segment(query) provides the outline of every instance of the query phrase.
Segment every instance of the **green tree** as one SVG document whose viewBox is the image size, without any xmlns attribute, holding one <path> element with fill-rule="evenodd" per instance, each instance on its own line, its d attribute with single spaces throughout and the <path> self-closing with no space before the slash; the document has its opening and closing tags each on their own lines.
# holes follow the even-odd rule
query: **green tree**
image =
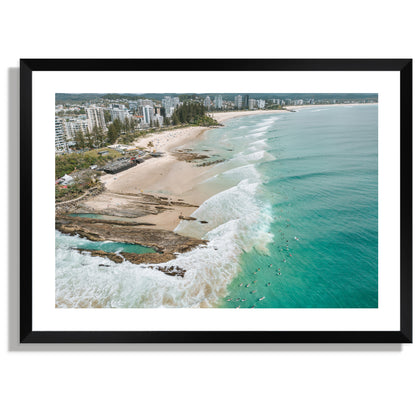
<svg viewBox="0 0 416 416">
<path fill-rule="evenodd" d="M 97 126 L 94 126 L 92 135 L 93 133 L 95 143 L 98 147 L 102 147 L 105 143 L 105 136 L 102 129 Z"/>
<path fill-rule="evenodd" d="M 117 117 L 112 124 L 112 126 L 113 124 L 116 130 L 118 135 L 122 132 L 123 126 L 121 122 Z"/>
<path fill-rule="evenodd" d="M 127 134 L 130 130 L 130 123 L 128 118 L 126 117 L 124 120 L 123 124 L 122 122 L 123 128 L 123 129 Z"/>
<path fill-rule="evenodd" d="M 90 131 L 88 129 L 86 135 L 85 133 L 86 144 L 88 148 L 92 149 L 94 146 L 94 140 L 92 135 Z"/>
<path fill-rule="evenodd" d="M 85 148 L 85 140 L 84 135 L 82 131 L 83 130 L 78 130 L 75 135 L 75 137 L 74 139 L 76 144 L 76 148 L 81 150 Z"/>
<path fill-rule="evenodd" d="M 109 110 L 104 110 L 104 118 L 106 123 L 110 122 L 111 120 L 111 114 Z"/>
<path fill-rule="evenodd" d="M 173 125 L 177 125 L 181 123 L 180 122 L 177 112 L 176 111 L 173 113 L 172 120 Z"/>
<path fill-rule="evenodd" d="M 107 136 L 110 144 L 114 144 L 116 141 L 118 137 L 118 132 L 115 126 L 114 127 L 114 123 L 113 123 L 109 125 L 108 130 Z"/>
</svg>

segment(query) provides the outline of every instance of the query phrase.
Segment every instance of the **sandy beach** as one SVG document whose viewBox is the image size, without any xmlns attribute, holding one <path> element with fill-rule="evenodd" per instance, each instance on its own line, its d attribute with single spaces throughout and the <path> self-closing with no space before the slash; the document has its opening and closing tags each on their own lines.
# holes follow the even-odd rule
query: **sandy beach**
<svg viewBox="0 0 416 416">
<path fill-rule="evenodd" d="M 173 231 L 180 222 L 180 216 L 188 217 L 204 201 L 204 197 L 192 191 L 195 185 L 202 180 L 202 176 L 209 169 L 205 167 L 197 167 L 195 163 L 178 160 L 174 150 L 182 145 L 202 139 L 203 133 L 208 129 L 204 127 L 185 127 L 152 134 L 133 143 L 135 146 L 164 153 L 162 157 L 148 159 L 143 163 L 132 168 L 114 175 L 102 175 L 101 180 L 105 186 L 106 192 L 83 203 L 83 207 L 93 212 L 112 211 L 114 215 L 122 216 L 126 210 L 126 206 L 130 206 L 135 203 L 134 198 L 137 200 L 136 205 L 140 203 L 142 195 L 152 195 L 167 198 L 170 205 L 167 210 L 161 212 L 157 211 L 140 217 L 140 221 L 150 223 L 157 228 Z M 192 206 L 177 206 L 174 202 L 185 203 Z M 153 147 L 148 146 L 151 141 Z M 182 197 L 187 194 L 186 200 Z"/>
<path fill-rule="evenodd" d="M 190 126 L 192 127 L 186 127 L 169 130 L 151 134 L 132 143 L 132 147 L 133 146 L 148 148 L 149 142 L 152 142 L 156 151 L 167 152 L 188 142 L 196 140 L 201 137 L 202 133 L 208 129 L 205 127 Z"/>
</svg>

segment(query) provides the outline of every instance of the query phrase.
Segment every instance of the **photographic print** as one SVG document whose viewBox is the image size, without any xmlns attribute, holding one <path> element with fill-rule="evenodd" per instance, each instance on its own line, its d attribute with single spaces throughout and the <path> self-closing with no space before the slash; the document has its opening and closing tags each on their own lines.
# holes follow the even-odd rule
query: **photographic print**
<svg viewBox="0 0 416 416">
<path fill-rule="evenodd" d="M 142 93 L 136 90 L 126 93 L 55 93 L 55 308 L 378 308 L 378 93 L 284 93 L 269 91 L 254 93 L 236 92 L 177 91 L 163 93 Z"/>
</svg>

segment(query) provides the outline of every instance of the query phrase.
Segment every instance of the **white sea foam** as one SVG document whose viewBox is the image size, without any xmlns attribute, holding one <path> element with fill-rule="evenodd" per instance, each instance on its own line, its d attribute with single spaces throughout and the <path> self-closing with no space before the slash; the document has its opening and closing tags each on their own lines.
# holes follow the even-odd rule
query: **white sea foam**
<svg viewBox="0 0 416 416">
<path fill-rule="evenodd" d="M 260 137 L 265 135 L 265 132 L 260 132 L 258 133 L 251 133 L 246 135 L 245 137 Z"/>
<path fill-rule="evenodd" d="M 184 278 L 168 276 L 148 266 L 136 265 L 126 262 L 115 264 L 109 260 L 78 253 L 70 248 L 76 246 L 78 237 L 65 236 L 57 232 L 56 266 L 56 304 L 61 307 L 191 307 L 212 306 L 225 294 L 227 285 L 239 271 L 238 260 L 242 252 L 253 249 L 264 250 L 271 237 L 268 231 L 271 220 L 268 206 L 261 203 L 256 197 L 256 191 L 259 185 L 243 179 L 237 186 L 213 196 L 202 204 L 192 215 L 208 220 L 207 229 L 198 223 L 208 244 L 182 254 L 164 265 L 184 268 L 186 272 Z M 177 227 L 177 232 L 187 232 L 186 228 L 195 226 L 195 222 L 183 222 Z"/>
<path fill-rule="evenodd" d="M 234 160 L 242 164 L 244 163 L 251 162 L 256 162 L 264 160 L 264 161 L 275 160 L 275 158 L 264 150 L 259 150 L 261 151 L 246 153 L 242 153 L 238 154 L 236 158 Z"/>
<path fill-rule="evenodd" d="M 254 129 L 254 130 L 251 131 L 255 132 L 260 132 L 267 131 L 269 127 L 269 123 L 268 125 Z"/>
<path fill-rule="evenodd" d="M 254 165 L 244 165 L 224 172 L 222 176 L 229 178 L 233 178 L 236 180 L 240 180 L 249 179 L 253 181 L 260 182 L 261 178 L 261 176 L 257 169 L 256 169 Z"/>
<path fill-rule="evenodd" d="M 249 148 L 247 149 L 251 152 L 254 152 L 260 149 L 263 149 L 267 147 L 267 140 L 265 139 L 261 139 L 251 143 Z"/>
</svg>

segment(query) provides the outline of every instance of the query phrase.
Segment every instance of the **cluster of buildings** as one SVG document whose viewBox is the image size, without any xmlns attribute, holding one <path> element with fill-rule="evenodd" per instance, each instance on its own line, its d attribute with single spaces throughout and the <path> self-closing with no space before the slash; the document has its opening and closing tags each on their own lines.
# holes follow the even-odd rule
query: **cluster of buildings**
<svg viewBox="0 0 416 416">
<path fill-rule="evenodd" d="M 81 132 L 85 135 L 93 132 L 96 127 L 101 129 L 105 133 L 107 130 L 104 113 L 104 108 L 93 106 L 85 108 L 85 114 L 74 116 L 75 115 L 67 116 L 58 116 L 57 111 L 60 115 L 63 111 L 57 106 L 55 114 L 55 151 L 58 153 L 65 153 L 69 151 L 70 147 L 75 144 L 74 139 L 78 132 Z M 68 114 L 73 114 L 77 110 L 75 110 L 71 113 L 67 111 Z"/>
<path fill-rule="evenodd" d="M 247 109 L 251 110 L 256 109 L 264 109 L 266 105 L 266 101 L 261 99 L 256 99 L 250 98 L 248 94 L 244 95 L 245 96 L 239 95 L 235 96 L 234 101 L 234 108 L 239 110 L 242 109 Z"/>
<path fill-rule="evenodd" d="M 178 97 L 165 97 L 161 106 L 157 106 L 152 100 L 138 100 L 121 103 L 120 102 L 104 103 L 101 105 L 94 104 L 82 106 L 69 106 L 57 105 L 55 109 L 55 149 L 56 153 L 66 153 L 71 151 L 71 147 L 75 145 L 75 138 L 78 132 L 82 132 L 84 136 L 90 134 L 94 134 L 97 128 L 105 134 L 108 130 L 108 126 L 116 120 L 123 122 L 133 120 L 137 129 L 143 129 L 155 126 L 163 126 L 164 121 L 164 117 L 171 117 L 174 110 L 180 104 Z"/>
<path fill-rule="evenodd" d="M 93 134 L 98 129 L 105 134 L 108 130 L 108 126 L 116 120 L 123 122 L 133 120 L 136 129 L 144 129 L 156 126 L 163 126 L 166 118 L 171 118 L 176 108 L 182 104 L 179 97 L 165 96 L 162 100 L 156 103 L 152 100 L 148 99 L 127 100 L 123 99 L 103 100 L 99 103 L 80 105 L 57 105 L 55 109 L 55 149 L 57 153 L 64 153 L 71 152 L 71 147 L 75 146 L 75 138 L 80 131 L 84 135 Z M 201 102 L 207 110 L 262 109 L 266 108 L 266 101 L 262 99 L 254 99 L 246 95 L 238 95 L 232 100 L 224 100 L 222 95 L 208 96 L 196 96 L 192 101 Z M 271 103 L 280 105 L 291 104 L 303 105 L 303 100 L 287 100 L 273 99 Z"/>
<path fill-rule="evenodd" d="M 315 100 L 313 98 L 304 100 L 302 99 L 294 99 L 286 98 L 285 100 L 276 98 L 278 99 L 273 99 L 272 102 L 273 104 L 282 106 L 287 105 L 298 105 L 296 106 L 303 105 L 311 105 L 315 104 Z"/>
</svg>

